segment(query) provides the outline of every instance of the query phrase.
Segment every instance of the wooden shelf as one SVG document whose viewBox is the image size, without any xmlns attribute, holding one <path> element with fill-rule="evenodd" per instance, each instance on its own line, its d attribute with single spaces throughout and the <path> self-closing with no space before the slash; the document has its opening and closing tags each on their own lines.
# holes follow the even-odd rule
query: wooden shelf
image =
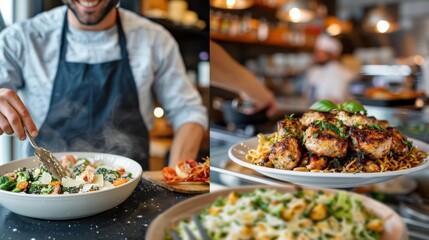
<svg viewBox="0 0 429 240">
<path fill-rule="evenodd" d="M 168 19 L 160 18 L 156 18 L 144 16 L 147 18 L 154 22 L 155 22 L 163 26 L 168 30 L 173 33 L 177 33 L 180 34 L 180 33 L 195 37 L 195 36 L 199 36 L 205 38 L 208 36 L 208 26 L 203 29 L 198 28 L 193 26 L 188 26 L 180 24 L 177 24 Z"/>
<path fill-rule="evenodd" d="M 274 13 L 277 11 L 278 7 L 275 6 L 271 6 L 264 4 L 260 2 L 255 2 L 253 8 L 257 8 L 262 9 L 265 11 L 269 12 Z"/>
<path fill-rule="evenodd" d="M 283 48 L 288 49 L 293 49 L 303 51 L 312 51 L 312 44 L 308 42 L 302 45 L 295 45 L 291 44 L 283 39 L 282 37 L 277 34 L 269 34 L 268 38 L 262 41 L 257 38 L 256 34 L 248 34 L 233 36 L 227 34 L 217 33 L 210 33 L 211 39 L 219 41 L 239 43 L 248 44 L 253 44 L 267 46 L 271 46 Z"/>
</svg>

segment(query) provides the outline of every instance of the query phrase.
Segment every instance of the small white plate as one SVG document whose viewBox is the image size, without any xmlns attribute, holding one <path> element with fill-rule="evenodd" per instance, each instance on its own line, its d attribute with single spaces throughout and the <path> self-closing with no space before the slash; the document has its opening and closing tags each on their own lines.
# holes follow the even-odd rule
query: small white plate
<svg viewBox="0 0 429 240">
<path fill-rule="evenodd" d="M 60 220 L 80 218 L 97 214 L 115 207 L 119 205 L 129 197 L 141 179 L 142 171 L 140 164 L 135 161 L 128 158 L 111 154 L 83 152 L 65 152 L 63 153 L 53 153 L 58 159 L 68 154 L 74 155 L 78 157 L 90 158 L 94 160 L 103 162 L 106 166 L 117 167 L 123 167 L 126 172 L 132 173 L 133 179 L 117 187 L 91 192 L 73 194 L 41 195 L 18 193 L 0 190 L 0 204 L 11 211 L 24 216 L 42 219 L 53 220 Z M 40 162 L 34 157 L 13 161 L 0 166 L 0 175 L 13 171 L 21 167 L 25 167 L 29 168 L 39 166 Z"/>
<path fill-rule="evenodd" d="M 230 192 L 245 193 L 252 192 L 257 188 L 275 189 L 279 192 L 283 193 L 296 191 L 296 187 L 286 183 L 284 186 L 270 186 L 264 185 L 242 186 L 233 188 L 229 188 L 197 196 L 184 201 L 175 205 L 166 211 L 157 216 L 155 220 L 152 221 L 146 233 L 146 239 L 166 239 L 164 233 L 172 226 L 170 225 L 180 220 L 191 217 L 193 214 L 201 212 L 205 208 L 212 203 L 219 197 L 224 197 L 228 196 Z M 349 194 L 359 197 L 362 201 L 363 205 L 370 211 L 384 220 L 384 229 L 380 240 L 392 240 L 390 239 L 404 240 L 408 239 L 407 229 L 400 216 L 387 206 L 371 198 L 349 192 Z M 339 191 L 331 189 L 309 188 L 306 187 L 305 189 L 324 190 L 322 191 L 333 193 Z"/>
<path fill-rule="evenodd" d="M 429 167 L 429 157 L 425 159 L 418 165 L 409 169 L 395 171 L 376 173 L 336 173 L 314 172 L 306 172 L 278 169 L 255 165 L 247 162 L 245 157 L 250 149 L 256 149 L 258 145 L 258 137 L 254 137 L 235 144 L 229 149 L 228 154 L 232 161 L 240 165 L 254 170 L 266 176 L 276 179 L 286 181 L 300 185 L 336 188 L 348 188 L 382 182 L 404 175 L 419 171 Z M 421 141 L 409 138 L 416 145 L 419 150 L 429 152 L 429 144 L 425 143 Z"/>
</svg>

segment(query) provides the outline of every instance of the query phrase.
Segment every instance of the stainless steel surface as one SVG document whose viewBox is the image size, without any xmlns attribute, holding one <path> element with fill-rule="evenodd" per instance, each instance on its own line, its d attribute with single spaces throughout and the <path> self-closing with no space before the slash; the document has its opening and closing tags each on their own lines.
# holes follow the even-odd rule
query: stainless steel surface
<svg viewBox="0 0 429 240">
<path fill-rule="evenodd" d="M 228 170 L 219 168 L 217 167 L 212 166 L 211 165 L 210 170 L 218 173 L 225 174 L 243 179 L 248 180 L 253 182 L 258 183 L 276 186 L 283 186 L 287 183 L 264 177 L 254 176 Z"/>
<path fill-rule="evenodd" d="M 224 161 L 228 159 L 228 151 L 229 147 L 233 145 L 235 143 L 243 140 L 247 138 L 246 137 L 226 131 L 226 130 L 211 128 L 210 131 L 210 150 L 211 164 L 214 166 L 220 167 L 222 161 Z"/>
<path fill-rule="evenodd" d="M 247 138 L 246 136 L 231 132 L 224 130 L 226 129 L 214 128 L 212 127 L 210 130 L 210 147 L 211 167 L 224 168 L 227 162 L 231 161 L 228 157 L 228 149 L 234 144 Z M 238 177 L 223 173 L 220 173 L 215 171 L 211 171 L 210 177 L 212 182 L 225 186 L 233 187 L 234 186 L 250 184 L 255 182 L 247 181 Z"/>
<path fill-rule="evenodd" d="M 43 165 L 47 167 L 49 171 L 53 176 L 59 180 L 63 179 L 62 178 L 67 176 L 59 161 L 56 158 L 51 152 L 37 145 L 33 138 L 28 132 L 29 131 L 25 130 L 27 136 L 29 140 L 31 145 L 35 150 L 35 156 L 37 156 L 39 160 Z"/>
</svg>

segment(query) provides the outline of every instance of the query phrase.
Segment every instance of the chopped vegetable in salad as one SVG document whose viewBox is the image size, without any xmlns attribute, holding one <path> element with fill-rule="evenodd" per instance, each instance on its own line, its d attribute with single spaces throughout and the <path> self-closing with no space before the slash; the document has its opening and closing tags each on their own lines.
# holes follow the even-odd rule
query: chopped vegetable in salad
<svg viewBox="0 0 429 240">
<path fill-rule="evenodd" d="M 0 189 L 19 193 L 38 194 L 69 194 L 89 192 L 112 188 L 124 184 L 133 178 L 131 173 L 126 172 L 124 168 L 114 168 L 104 165 L 101 161 L 96 161 L 86 158 L 78 158 L 72 155 L 65 155 L 60 161 L 68 176 L 62 179 L 57 179 L 49 173 L 47 168 L 42 165 L 38 167 L 30 168 L 20 168 L 12 172 L 9 172 L 0 177 Z"/>
<path fill-rule="evenodd" d="M 326 193 L 322 191 L 300 190 L 294 193 L 280 193 L 273 189 L 258 189 L 250 193 L 241 193 L 231 192 L 227 197 L 219 198 L 197 215 L 197 219 L 183 219 L 173 226 L 171 231 L 166 230 L 178 235 L 180 239 L 191 239 L 189 232 L 193 234 L 195 239 L 208 239 L 201 236 L 206 234 L 210 240 L 225 239 L 235 240 L 254 239 L 366 239 L 379 239 L 383 230 L 383 221 L 365 208 L 360 199 L 345 192 L 331 193 Z M 205 232 L 201 233 L 197 227 L 201 224 Z M 171 239 L 170 235 L 165 239 Z"/>
</svg>

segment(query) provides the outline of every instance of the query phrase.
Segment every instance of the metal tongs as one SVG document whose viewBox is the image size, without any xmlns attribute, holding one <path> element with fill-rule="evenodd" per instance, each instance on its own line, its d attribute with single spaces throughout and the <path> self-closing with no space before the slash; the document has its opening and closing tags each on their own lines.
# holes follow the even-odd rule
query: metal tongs
<svg viewBox="0 0 429 240">
<path fill-rule="evenodd" d="M 60 180 L 64 177 L 68 176 L 67 175 L 65 171 L 62 167 L 60 163 L 52 153 L 44 148 L 38 146 L 35 142 L 33 138 L 28 132 L 26 128 L 25 130 L 26 134 L 30 142 L 30 143 L 35 150 L 34 154 L 38 157 L 39 161 L 43 163 L 43 165 L 47 167 L 49 172 L 56 178 Z"/>
<path fill-rule="evenodd" d="M 198 232 L 202 240 L 208 240 L 210 239 L 207 232 L 204 228 L 198 216 L 193 214 L 192 219 L 195 223 L 197 227 Z M 184 226 L 185 234 L 188 238 L 190 240 L 195 240 L 199 239 L 195 236 L 189 228 L 188 226 Z M 179 240 L 181 239 L 179 234 L 178 232 L 174 230 L 170 230 L 170 235 L 173 240 Z"/>
</svg>

